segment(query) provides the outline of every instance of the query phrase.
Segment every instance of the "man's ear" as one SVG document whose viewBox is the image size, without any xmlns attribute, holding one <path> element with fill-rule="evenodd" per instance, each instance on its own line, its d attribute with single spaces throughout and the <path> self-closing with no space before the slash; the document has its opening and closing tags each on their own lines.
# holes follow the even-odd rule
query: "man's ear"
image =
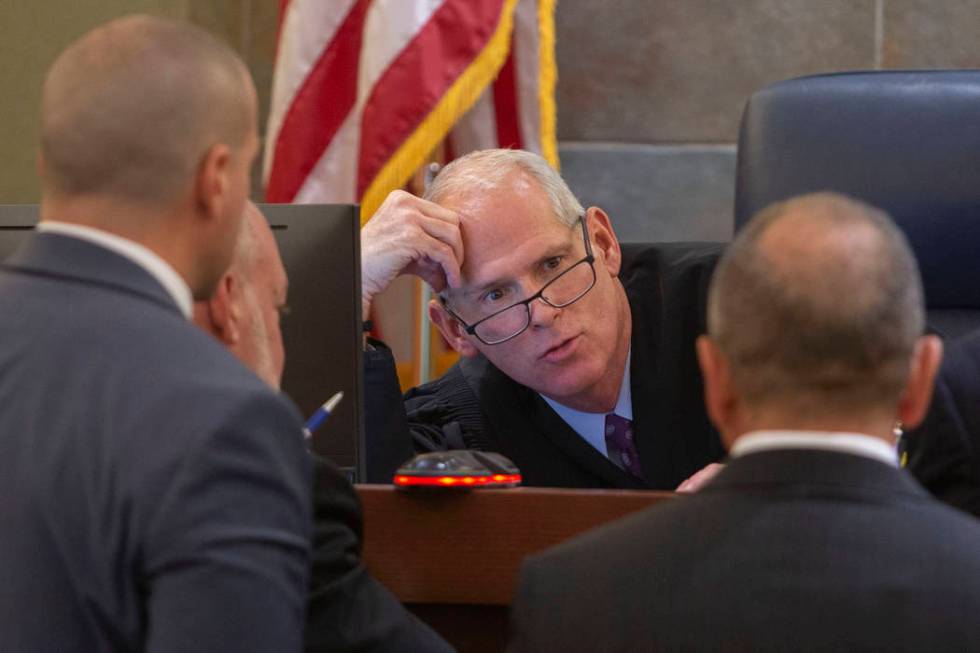
<svg viewBox="0 0 980 653">
<path fill-rule="evenodd" d="M 454 350 L 464 357 L 469 358 L 475 357 L 479 352 L 468 338 L 462 325 L 446 311 L 438 300 L 432 299 L 428 307 L 429 317 L 432 323 L 436 325 L 442 335 Z"/>
<path fill-rule="evenodd" d="M 224 344 L 229 347 L 237 344 L 241 338 L 239 308 L 237 300 L 238 288 L 236 278 L 231 274 L 227 273 L 222 276 L 213 295 L 207 302 L 211 318 L 211 322 L 214 335 Z"/>
<path fill-rule="evenodd" d="M 211 217 L 223 215 L 224 206 L 227 201 L 231 180 L 232 154 L 230 148 L 226 144 L 219 143 L 210 147 L 202 158 L 198 169 L 195 187 L 198 205 L 207 216 Z"/>
<path fill-rule="evenodd" d="M 593 206 L 586 210 L 587 225 L 594 253 L 600 260 L 612 277 L 618 276 L 622 263 L 622 257 L 620 247 L 608 216 L 602 209 Z"/>
<path fill-rule="evenodd" d="M 727 358 L 714 341 L 706 335 L 700 335 L 696 342 L 697 356 L 702 375 L 704 388 L 704 401 L 709 418 L 719 431 L 726 448 L 730 448 L 738 434 L 736 424 L 737 400 L 731 375 L 731 369 Z"/>
<path fill-rule="evenodd" d="M 910 372 L 906 387 L 899 401 L 898 417 L 906 428 L 913 428 L 921 423 L 925 418 L 931 399 L 935 380 L 943 355 L 943 345 L 941 339 L 934 335 L 921 336 L 917 342 L 913 353 Z"/>
</svg>

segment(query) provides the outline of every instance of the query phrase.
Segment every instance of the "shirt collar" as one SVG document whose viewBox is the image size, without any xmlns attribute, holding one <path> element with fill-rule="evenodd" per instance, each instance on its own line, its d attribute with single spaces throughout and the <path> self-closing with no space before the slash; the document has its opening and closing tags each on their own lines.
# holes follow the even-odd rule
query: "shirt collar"
<svg viewBox="0 0 980 653">
<path fill-rule="evenodd" d="M 172 298 L 186 319 L 191 319 L 193 302 L 192 295 L 188 285 L 170 264 L 146 247 L 128 239 L 88 226 L 45 220 L 37 224 L 37 231 L 77 238 L 100 246 L 128 259 L 139 266 L 156 279 Z"/>
<path fill-rule="evenodd" d="M 605 418 L 608 413 L 590 413 L 576 410 L 563 405 L 541 394 L 545 402 L 574 430 L 591 445 L 605 456 L 608 456 L 605 439 Z M 617 403 L 613 412 L 618 415 L 632 421 L 631 382 L 630 369 L 631 355 L 631 350 L 627 356 Z"/>
<path fill-rule="evenodd" d="M 732 446 L 730 454 L 733 458 L 762 451 L 790 449 L 813 449 L 834 451 L 856 455 L 878 460 L 894 467 L 898 467 L 897 449 L 880 439 L 866 434 L 842 432 L 761 430 L 748 433 L 738 438 Z"/>
</svg>

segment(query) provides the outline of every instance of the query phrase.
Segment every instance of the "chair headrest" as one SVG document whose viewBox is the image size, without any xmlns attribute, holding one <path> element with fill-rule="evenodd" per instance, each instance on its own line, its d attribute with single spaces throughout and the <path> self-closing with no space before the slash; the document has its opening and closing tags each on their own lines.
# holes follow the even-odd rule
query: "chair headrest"
<svg viewBox="0 0 980 653">
<path fill-rule="evenodd" d="M 826 190 L 844 193 L 886 210 L 904 230 L 919 261 L 929 308 L 980 308 L 980 71 L 875 71 L 810 76 L 777 83 L 754 94 L 746 106 L 740 130 L 736 179 L 735 230 L 769 203 L 805 193 Z"/>
</svg>

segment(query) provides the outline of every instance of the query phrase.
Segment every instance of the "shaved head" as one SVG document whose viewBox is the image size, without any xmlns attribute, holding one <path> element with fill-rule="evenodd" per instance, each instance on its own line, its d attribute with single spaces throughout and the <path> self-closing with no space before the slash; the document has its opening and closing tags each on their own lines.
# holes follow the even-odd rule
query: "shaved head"
<svg viewBox="0 0 980 653">
<path fill-rule="evenodd" d="M 201 158 L 213 144 L 220 142 L 234 148 L 242 145 L 254 121 L 254 90 L 247 72 L 237 55 L 226 45 L 198 27 L 150 16 L 131 16 L 108 23 L 89 32 L 63 52 L 50 69 L 43 88 L 41 124 L 41 146 L 44 194 L 55 196 L 100 195 L 159 205 L 170 203 L 191 186 Z"/>
<path fill-rule="evenodd" d="M 905 238 L 884 212 L 863 203 L 833 193 L 817 193 L 773 205 L 755 217 L 729 246 L 714 276 L 709 297 L 708 332 L 731 361 L 733 379 L 745 400 L 755 405 L 789 405 L 798 413 L 857 413 L 873 407 L 892 412 L 907 381 L 913 350 L 924 329 L 923 295 L 917 265 Z"/>
</svg>

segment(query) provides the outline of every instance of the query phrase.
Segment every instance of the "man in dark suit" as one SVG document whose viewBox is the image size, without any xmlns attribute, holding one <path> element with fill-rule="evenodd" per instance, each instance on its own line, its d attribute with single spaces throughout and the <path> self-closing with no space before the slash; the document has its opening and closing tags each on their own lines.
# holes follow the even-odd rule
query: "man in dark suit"
<svg viewBox="0 0 980 653">
<path fill-rule="evenodd" d="M 0 625 L 0 651 L 289 651 L 301 648 L 309 571 L 310 471 L 297 412 L 190 321 L 192 298 L 209 297 L 230 261 L 249 188 L 249 169 L 257 150 L 255 91 L 243 64 L 230 49 L 200 29 L 157 18 L 136 16 L 115 20 L 88 33 L 59 56 L 45 79 L 41 116 L 41 220 L 37 231 L 0 269 Z"/>
<path fill-rule="evenodd" d="M 730 450 L 732 460 L 703 490 L 629 517 L 531 558 L 525 565 L 513 613 L 513 651 L 754 650 L 971 650 L 980 639 L 980 523 L 932 499 L 897 463 L 893 431 L 895 418 L 914 426 L 925 414 L 942 347 L 936 336 L 922 336 L 924 324 L 921 284 L 913 257 L 902 234 L 882 212 L 838 195 L 818 194 L 794 199 L 761 212 L 736 238 L 718 266 L 709 295 L 708 335 L 698 339 L 698 354 L 705 381 L 707 408 Z"/>
<path fill-rule="evenodd" d="M 314 455 L 314 529 L 311 578 L 306 633 L 306 649 L 311 652 L 376 651 L 447 651 L 452 650 L 439 636 L 408 612 L 390 592 L 370 576 L 361 559 L 363 521 L 360 503 L 351 486 L 331 462 Z M 288 280 L 271 230 L 258 208 L 249 201 L 244 225 L 229 269 L 222 277 L 212 298 L 195 302 L 194 319 L 196 324 L 217 339 L 270 386 L 278 392 L 285 360 L 278 316 L 287 300 Z"/>
<path fill-rule="evenodd" d="M 694 349 L 702 296 L 720 247 L 678 248 L 621 250 L 608 215 L 598 207 L 583 208 L 559 175 L 541 157 L 524 151 L 488 150 L 464 156 L 441 170 L 422 200 L 401 192 L 392 194 L 362 231 L 362 274 L 365 317 L 375 296 L 400 272 L 418 274 L 440 294 L 428 309 L 431 319 L 463 360 L 440 379 L 409 392 L 402 408 L 390 353 L 373 342 L 365 355 L 366 394 L 371 411 L 388 436 L 411 433 L 417 451 L 466 448 L 499 451 L 517 463 L 526 485 L 673 489 L 686 478 L 724 453 L 704 411 Z"/>
<path fill-rule="evenodd" d="M 906 436 L 909 470 L 933 495 L 951 505 L 980 517 L 980 330 L 952 343 L 939 374 L 931 407 L 924 422 Z"/>
</svg>

